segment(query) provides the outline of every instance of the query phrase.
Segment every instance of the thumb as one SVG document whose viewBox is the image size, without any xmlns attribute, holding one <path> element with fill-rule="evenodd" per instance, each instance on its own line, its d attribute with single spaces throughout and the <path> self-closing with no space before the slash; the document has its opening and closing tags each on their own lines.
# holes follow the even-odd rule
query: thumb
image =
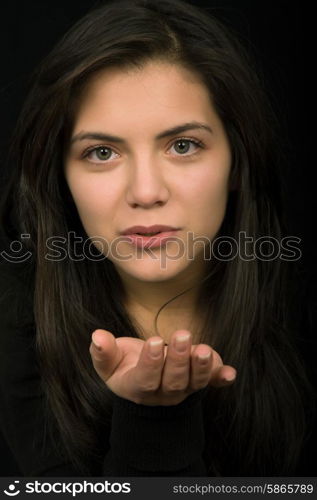
<svg viewBox="0 0 317 500">
<path fill-rule="evenodd" d="M 122 358 L 122 353 L 112 333 L 101 329 L 93 331 L 91 344 L 89 350 L 91 355 L 94 368 L 98 374 L 105 382 L 112 375 Z"/>
</svg>

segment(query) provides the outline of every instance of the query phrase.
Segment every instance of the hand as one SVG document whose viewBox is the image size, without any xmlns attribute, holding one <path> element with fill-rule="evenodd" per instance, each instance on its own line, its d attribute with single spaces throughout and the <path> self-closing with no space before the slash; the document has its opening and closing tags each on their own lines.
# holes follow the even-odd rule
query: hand
<svg viewBox="0 0 317 500">
<path fill-rule="evenodd" d="M 234 381 L 237 371 L 229 365 L 224 365 L 218 353 L 206 344 L 192 345 L 192 334 L 186 330 L 178 330 L 173 333 L 169 346 L 165 348 L 163 339 L 158 336 L 154 336 L 144 341 L 140 339 L 125 337 L 115 338 L 110 332 L 103 330 L 97 330 L 92 334 L 93 341 L 90 346 L 90 352 L 95 370 L 110 390 L 119 396 L 139 404 L 150 405 L 177 405 L 193 392 L 203 388 L 209 384 L 216 387 L 226 386 Z M 176 338 L 181 338 L 178 343 L 182 350 L 176 350 Z"/>
</svg>

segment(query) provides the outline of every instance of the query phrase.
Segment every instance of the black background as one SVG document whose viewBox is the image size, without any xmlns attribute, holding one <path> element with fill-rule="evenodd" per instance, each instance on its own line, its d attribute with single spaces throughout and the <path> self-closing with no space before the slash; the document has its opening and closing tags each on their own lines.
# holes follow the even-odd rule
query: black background
<svg viewBox="0 0 317 500">
<path fill-rule="evenodd" d="M 302 249 L 301 270 L 307 286 L 308 316 L 303 328 L 307 341 L 305 355 L 312 377 L 316 377 L 315 358 L 317 349 L 314 337 L 315 328 L 316 298 L 315 229 L 316 200 L 314 171 L 315 167 L 313 152 L 313 107 L 315 96 L 312 81 L 312 73 L 316 58 L 312 44 L 314 30 L 312 13 L 305 3 L 282 1 L 215 1 L 211 0 L 193 1 L 188 2 L 209 10 L 233 29 L 255 57 L 283 130 L 280 140 L 288 154 L 289 161 L 284 173 L 287 184 L 287 205 L 286 210 L 291 234 L 302 238 Z M 1 62 L 0 85 L 0 175 L 4 168 L 3 161 L 5 157 L 10 136 L 25 96 L 31 71 L 69 27 L 92 7 L 100 5 L 101 1 L 83 0 L 58 2 L 34 0 L 25 2 L 13 0 L 1 3 L 0 57 Z M 0 438 L 1 476 L 18 473 L 4 443 Z"/>
</svg>

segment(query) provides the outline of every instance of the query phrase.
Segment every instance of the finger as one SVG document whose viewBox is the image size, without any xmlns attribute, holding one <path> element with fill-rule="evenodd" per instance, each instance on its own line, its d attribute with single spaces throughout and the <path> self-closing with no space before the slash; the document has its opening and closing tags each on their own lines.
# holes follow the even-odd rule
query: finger
<svg viewBox="0 0 317 500">
<path fill-rule="evenodd" d="M 190 361 L 192 338 L 191 332 L 187 330 L 177 330 L 172 336 L 167 351 L 163 373 L 161 387 L 164 392 L 169 394 L 185 390 L 188 386 L 190 378 Z"/>
<path fill-rule="evenodd" d="M 231 365 L 224 365 L 220 355 L 212 348 L 205 344 L 199 344 L 194 350 L 192 354 L 192 365 L 190 386 L 195 390 L 205 387 L 208 383 L 214 387 L 221 387 L 229 385 L 233 383 L 236 377 L 236 371 Z"/>
<path fill-rule="evenodd" d="M 209 384 L 215 387 L 222 387 L 230 385 L 235 381 L 237 374 L 237 372 L 235 368 L 230 365 L 222 365 L 210 380 Z"/>
<path fill-rule="evenodd" d="M 211 377 L 213 362 L 214 364 L 214 352 L 212 348 L 205 344 L 199 344 L 193 349 L 191 356 L 191 365 L 190 388 L 194 391 L 204 388 L 209 382 Z"/>
<path fill-rule="evenodd" d="M 115 338 L 112 333 L 105 330 L 98 329 L 92 333 L 92 341 L 89 349 L 94 367 L 99 376 L 105 381 L 112 375 L 122 358 L 122 354 L 116 342 Z"/>
<path fill-rule="evenodd" d="M 160 387 L 161 381 L 162 371 L 164 364 L 164 342 L 161 336 L 153 336 L 146 340 L 141 351 L 139 359 L 137 364 L 131 372 L 131 377 L 133 376 L 135 384 L 135 390 L 141 394 L 155 391 Z"/>
<path fill-rule="evenodd" d="M 219 354 L 213 349 L 213 359 L 211 371 L 210 385 L 214 387 L 221 387 L 229 385 L 233 383 L 236 377 L 237 372 L 232 366 L 228 365 L 224 365 L 222 360 Z"/>
</svg>

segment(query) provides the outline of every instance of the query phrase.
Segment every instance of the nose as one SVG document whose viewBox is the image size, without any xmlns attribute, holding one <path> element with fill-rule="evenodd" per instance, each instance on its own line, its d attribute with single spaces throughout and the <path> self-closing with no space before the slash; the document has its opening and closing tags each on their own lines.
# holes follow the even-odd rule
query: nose
<svg viewBox="0 0 317 500">
<path fill-rule="evenodd" d="M 147 159 L 143 158 L 135 162 L 131 167 L 127 192 L 127 201 L 130 206 L 134 208 L 141 207 L 146 208 L 150 208 L 154 206 L 161 206 L 165 204 L 169 197 L 169 191 L 160 166 L 159 162 L 152 159 Z"/>
</svg>

